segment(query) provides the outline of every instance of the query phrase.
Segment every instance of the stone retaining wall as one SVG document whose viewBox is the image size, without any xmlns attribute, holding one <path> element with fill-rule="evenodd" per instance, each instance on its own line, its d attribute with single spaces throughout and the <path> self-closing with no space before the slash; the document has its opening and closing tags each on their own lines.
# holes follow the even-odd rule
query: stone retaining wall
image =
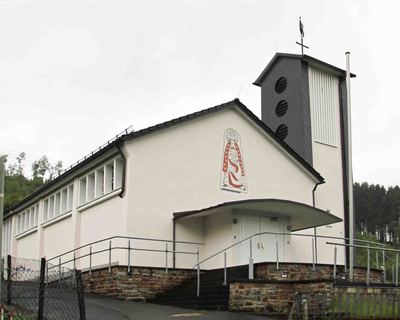
<svg viewBox="0 0 400 320">
<path fill-rule="evenodd" d="M 141 301 L 145 301 L 148 299 L 154 298 L 156 294 L 162 292 L 196 276 L 196 272 L 192 270 L 182 269 L 170 269 L 167 274 L 164 269 L 160 268 L 142 267 L 132 267 L 131 271 L 131 275 L 127 275 L 127 267 L 121 266 L 113 266 L 110 273 L 107 268 L 97 270 L 93 270 L 90 277 L 88 272 L 83 272 L 83 280 L 85 288 L 85 293 L 93 294 L 103 296 L 111 297 L 124 300 Z"/>
<path fill-rule="evenodd" d="M 346 287 L 341 287 L 335 288 L 333 278 L 333 265 L 316 265 L 314 271 L 312 265 L 308 264 L 281 263 L 278 271 L 275 263 L 262 263 L 255 265 L 255 281 L 240 281 L 230 284 L 229 308 L 233 311 L 242 311 L 287 314 L 294 300 L 294 296 L 296 292 L 324 292 L 331 293 L 335 291 L 344 293 L 347 290 L 356 290 Z M 354 282 L 366 283 L 366 272 L 365 268 L 354 268 Z M 370 284 L 378 284 L 382 283 L 382 272 L 379 270 L 371 269 L 370 276 Z M 344 266 L 337 266 L 337 280 L 348 280 L 348 273 L 344 273 Z M 357 290 L 370 290 L 369 288 L 363 287 Z"/>
<path fill-rule="evenodd" d="M 262 263 L 255 266 L 255 275 L 256 279 L 270 281 L 292 280 L 293 281 L 311 281 L 316 280 L 320 281 L 333 279 L 333 265 L 316 265 L 314 271 L 311 264 L 305 264 L 283 263 L 279 264 L 279 270 L 277 270 L 275 263 Z M 355 282 L 366 283 L 366 268 L 359 268 L 355 267 L 353 272 Z M 370 283 L 382 283 L 382 270 L 370 269 Z M 337 280 L 348 280 L 349 276 L 344 270 L 344 266 L 337 266 Z"/>
<path fill-rule="evenodd" d="M 332 292 L 333 288 L 333 282 L 307 282 L 301 283 L 281 281 L 277 282 L 240 282 L 232 283 L 230 286 L 229 309 L 233 311 L 242 311 L 253 312 L 272 313 L 287 314 L 294 300 L 295 293 L 299 291 L 307 291 Z"/>
</svg>

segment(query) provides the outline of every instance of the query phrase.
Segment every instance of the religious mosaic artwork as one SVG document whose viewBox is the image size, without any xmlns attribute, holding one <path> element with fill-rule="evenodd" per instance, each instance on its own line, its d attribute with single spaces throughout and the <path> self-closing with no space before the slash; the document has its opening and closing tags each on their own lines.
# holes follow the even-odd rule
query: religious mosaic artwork
<svg viewBox="0 0 400 320">
<path fill-rule="evenodd" d="M 247 191 L 247 186 L 246 175 L 244 167 L 242 151 L 240 141 L 240 136 L 238 132 L 231 128 L 224 131 L 224 140 L 223 159 L 221 175 L 221 189 L 233 191 L 242 193 Z"/>
</svg>

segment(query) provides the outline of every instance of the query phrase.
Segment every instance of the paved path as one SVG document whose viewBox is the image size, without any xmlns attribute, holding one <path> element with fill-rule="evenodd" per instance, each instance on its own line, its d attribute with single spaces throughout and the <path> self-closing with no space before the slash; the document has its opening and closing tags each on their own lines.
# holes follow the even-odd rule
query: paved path
<svg viewBox="0 0 400 320">
<path fill-rule="evenodd" d="M 87 320 L 171 320 L 228 320 L 266 320 L 267 318 L 260 316 L 249 315 L 241 313 L 236 313 L 221 311 L 203 311 L 184 309 L 174 307 L 158 305 L 146 303 L 139 303 L 123 301 L 107 298 L 88 296 L 85 299 Z"/>
</svg>

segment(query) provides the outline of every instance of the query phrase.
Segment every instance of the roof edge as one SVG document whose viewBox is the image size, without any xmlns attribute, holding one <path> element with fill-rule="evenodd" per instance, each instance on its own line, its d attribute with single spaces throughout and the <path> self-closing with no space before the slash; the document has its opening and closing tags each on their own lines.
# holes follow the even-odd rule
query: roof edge
<svg viewBox="0 0 400 320">
<path fill-rule="evenodd" d="M 308 63 L 312 65 L 317 65 L 321 66 L 338 74 L 344 76 L 346 75 L 346 70 L 344 70 L 328 63 L 308 55 L 293 54 L 287 53 L 283 53 L 277 52 L 267 65 L 258 77 L 252 84 L 261 87 L 261 84 L 269 71 L 275 64 L 278 60 L 282 58 L 286 58 L 299 59 Z M 357 76 L 352 73 L 349 74 L 353 78 Z"/>
</svg>

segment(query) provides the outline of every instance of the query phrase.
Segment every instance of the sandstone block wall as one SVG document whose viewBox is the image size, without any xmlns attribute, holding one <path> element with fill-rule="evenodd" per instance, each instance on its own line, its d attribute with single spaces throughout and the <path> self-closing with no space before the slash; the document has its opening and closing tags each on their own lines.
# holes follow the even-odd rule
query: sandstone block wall
<svg viewBox="0 0 400 320">
<path fill-rule="evenodd" d="M 123 266 L 113 266 L 110 274 L 108 268 L 97 270 L 93 270 L 91 276 L 87 272 L 83 273 L 83 280 L 85 288 L 85 293 L 111 297 L 124 300 L 141 301 L 145 301 L 149 299 L 154 298 L 156 294 L 162 292 L 196 276 L 196 272 L 192 270 L 180 269 L 171 269 L 165 274 L 165 269 L 145 267 L 132 267 L 131 271 L 131 275 L 127 275 L 127 268 Z"/>
</svg>

